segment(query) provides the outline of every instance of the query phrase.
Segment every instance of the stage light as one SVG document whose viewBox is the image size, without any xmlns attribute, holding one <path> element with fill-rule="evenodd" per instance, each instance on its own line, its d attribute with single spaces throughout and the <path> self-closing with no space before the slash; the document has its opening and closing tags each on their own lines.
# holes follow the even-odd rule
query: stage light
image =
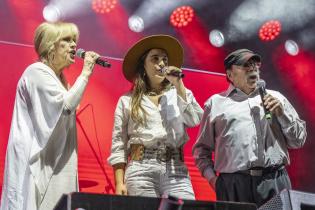
<svg viewBox="0 0 315 210">
<path fill-rule="evenodd" d="M 293 56 L 295 56 L 299 53 L 299 49 L 298 45 L 295 41 L 291 40 L 287 40 L 285 43 L 285 49 L 287 53 Z"/>
<path fill-rule="evenodd" d="M 48 5 L 44 7 L 43 11 L 43 15 L 44 19 L 48 22 L 56 22 L 61 19 L 61 14 L 59 9 L 55 6 L 51 5 Z"/>
<path fill-rule="evenodd" d="M 138 16 L 134 16 L 136 15 L 132 16 L 128 19 L 128 25 L 130 29 L 131 30 L 135 32 L 142 32 L 144 28 L 144 22 L 142 18 Z"/>
<path fill-rule="evenodd" d="M 97 13 L 102 13 L 100 14 L 108 13 L 114 9 L 117 3 L 117 0 L 93 0 L 92 3 L 92 9 Z"/>
<path fill-rule="evenodd" d="M 222 47 L 224 45 L 225 41 L 225 40 L 224 36 L 222 32 L 218 30 L 212 30 L 209 35 L 209 39 L 211 44 L 216 47 Z"/>
<path fill-rule="evenodd" d="M 186 26 L 191 22 L 194 16 L 194 11 L 192 7 L 188 6 L 183 6 L 176 8 L 172 13 L 170 17 L 170 22 L 174 27 L 178 27 L 178 28 Z"/>
<path fill-rule="evenodd" d="M 259 36 L 262 41 L 271 41 L 275 39 L 280 34 L 281 30 L 281 23 L 277 20 L 272 20 L 263 24 L 260 28 L 259 32 Z"/>
</svg>

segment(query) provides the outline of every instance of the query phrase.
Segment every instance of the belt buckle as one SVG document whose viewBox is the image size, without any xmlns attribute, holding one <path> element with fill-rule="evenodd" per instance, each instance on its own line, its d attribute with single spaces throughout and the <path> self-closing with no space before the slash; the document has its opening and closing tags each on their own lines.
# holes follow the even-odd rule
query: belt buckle
<svg viewBox="0 0 315 210">
<path fill-rule="evenodd" d="M 262 176 L 263 175 L 263 171 L 262 170 L 258 170 L 250 169 L 249 172 L 250 175 L 253 176 Z"/>
<path fill-rule="evenodd" d="M 138 144 L 133 144 L 135 145 L 131 145 L 131 150 L 130 154 L 131 152 L 130 156 L 131 160 L 142 161 L 144 157 L 144 152 L 145 148 L 144 145 Z"/>
<path fill-rule="evenodd" d="M 157 152 L 157 159 L 161 161 L 162 162 L 166 162 L 171 160 L 172 154 L 172 150 L 168 147 L 161 147 L 163 148 L 159 148 Z"/>
</svg>

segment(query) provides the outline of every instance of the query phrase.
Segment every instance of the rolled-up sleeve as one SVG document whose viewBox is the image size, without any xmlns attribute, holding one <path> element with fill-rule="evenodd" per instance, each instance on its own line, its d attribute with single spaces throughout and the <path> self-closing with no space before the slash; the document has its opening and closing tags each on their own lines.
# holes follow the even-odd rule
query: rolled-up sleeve
<svg viewBox="0 0 315 210">
<path fill-rule="evenodd" d="M 112 141 L 111 154 L 108 159 L 108 161 L 110 165 L 114 165 L 120 163 L 126 163 L 127 161 L 127 146 L 128 136 L 127 132 L 128 128 L 128 118 L 129 120 L 128 113 L 126 107 L 127 105 L 123 103 L 123 95 L 119 100 L 117 104 L 114 116 L 114 125 L 112 133 Z"/>
<path fill-rule="evenodd" d="M 215 177 L 214 167 L 214 163 L 212 159 L 212 154 L 214 150 L 214 144 L 215 146 L 214 138 L 215 140 L 214 132 L 214 128 L 211 122 L 210 116 L 211 106 L 206 104 L 205 107 L 205 111 L 202 118 L 200 126 L 199 132 L 196 143 L 193 147 L 193 154 L 197 168 L 199 169 L 201 173 L 208 181 L 209 182 L 211 178 Z"/>
<path fill-rule="evenodd" d="M 178 101 L 177 99 L 179 109 L 184 119 L 184 122 L 186 126 L 190 127 L 194 127 L 198 125 L 199 125 L 200 122 L 203 114 L 203 110 L 198 103 L 193 95 L 192 91 L 186 89 L 186 101 L 184 100 L 179 96 L 178 97 Z"/>
<path fill-rule="evenodd" d="M 282 116 L 278 117 L 277 118 L 281 126 L 283 134 L 285 137 L 287 141 L 287 147 L 290 148 L 299 148 L 303 146 L 305 142 L 307 135 L 306 129 L 306 125 L 305 121 L 301 120 L 298 115 L 295 109 L 294 108 L 286 98 L 279 93 L 281 98 L 280 99 L 283 106 L 284 111 Z"/>
</svg>

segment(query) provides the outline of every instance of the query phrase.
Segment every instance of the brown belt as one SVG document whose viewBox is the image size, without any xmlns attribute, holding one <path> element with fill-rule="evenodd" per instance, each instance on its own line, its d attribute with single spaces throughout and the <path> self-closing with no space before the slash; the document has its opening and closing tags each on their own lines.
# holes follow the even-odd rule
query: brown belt
<svg viewBox="0 0 315 210">
<path fill-rule="evenodd" d="M 172 160 L 176 160 L 183 161 L 183 151 L 182 147 L 181 147 L 177 149 L 165 146 L 166 147 L 150 148 L 145 148 L 144 145 L 140 144 L 131 144 L 130 147 L 130 159 L 133 160 L 140 161 L 144 159 L 156 159 L 159 161 L 166 162 Z"/>
</svg>

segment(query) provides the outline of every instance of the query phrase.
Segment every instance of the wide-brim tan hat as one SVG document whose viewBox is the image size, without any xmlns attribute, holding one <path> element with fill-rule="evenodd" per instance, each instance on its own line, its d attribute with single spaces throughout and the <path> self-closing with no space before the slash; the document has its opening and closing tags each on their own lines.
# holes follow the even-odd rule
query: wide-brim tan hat
<svg viewBox="0 0 315 210">
<path fill-rule="evenodd" d="M 158 35 L 154 35 L 146 37 L 140 40 L 129 49 L 124 58 L 123 63 L 123 73 L 125 77 L 128 81 L 133 82 L 137 74 L 137 67 L 139 60 L 144 53 L 151 49 L 164 49 L 168 56 L 168 65 L 173 66 L 177 66 L 175 67 L 181 68 L 183 61 L 183 48 L 177 39 L 171 36 L 167 35 L 160 34 Z"/>
</svg>

